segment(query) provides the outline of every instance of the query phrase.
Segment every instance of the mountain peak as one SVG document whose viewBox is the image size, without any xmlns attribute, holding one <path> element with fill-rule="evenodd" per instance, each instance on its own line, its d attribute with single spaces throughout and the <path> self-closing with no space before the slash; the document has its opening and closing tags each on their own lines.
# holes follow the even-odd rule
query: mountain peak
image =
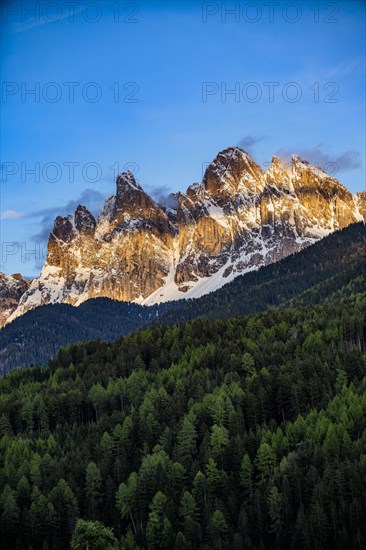
<svg viewBox="0 0 366 550">
<path fill-rule="evenodd" d="M 322 168 L 318 165 L 313 165 L 308 161 L 303 159 L 297 155 L 292 155 L 291 159 L 292 161 L 292 173 L 296 179 L 303 179 L 306 173 L 316 176 L 316 180 L 329 180 L 341 185 L 339 181 L 329 174 Z"/>
<path fill-rule="evenodd" d="M 230 146 L 217 154 L 214 160 L 210 163 L 205 172 L 203 180 L 203 187 L 215 198 L 225 200 L 224 197 L 235 196 L 239 191 L 243 191 L 245 188 L 258 186 L 265 173 L 262 168 L 258 165 L 248 153 L 236 146 Z"/>
<path fill-rule="evenodd" d="M 226 148 L 220 151 L 217 155 L 217 156 L 221 155 L 230 154 L 244 155 L 248 157 L 251 157 L 251 155 L 243 149 L 240 147 L 235 145 L 231 145 Z"/>
<path fill-rule="evenodd" d="M 293 154 L 291 157 L 292 162 L 295 164 L 297 164 L 301 163 L 307 165 L 311 164 L 307 161 L 301 158 L 299 155 Z"/>
<path fill-rule="evenodd" d="M 21 274 L 17 273 L 10 275 L 4 273 L 0 273 L 0 326 L 3 326 L 8 318 L 18 306 L 21 297 L 28 289 L 31 283 L 31 280 L 26 280 Z"/>
<path fill-rule="evenodd" d="M 79 204 L 75 211 L 74 217 L 76 229 L 80 232 L 88 234 L 92 234 L 94 232 L 96 225 L 96 221 L 94 217 L 88 209 L 84 206 Z"/>
<path fill-rule="evenodd" d="M 115 199 L 109 199 L 103 208 L 103 213 L 108 214 L 99 217 L 102 226 L 97 228 L 97 235 L 102 234 L 106 229 L 118 232 L 134 232 L 149 229 L 151 233 L 161 236 L 169 240 L 174 231 L 170 224 L 169 217 L 162 207 L 153 200 L 143 189 L 136 180 L 133 174 L 129 171 L 117 175 L 116 183 L 117 189 Z M 103 227 L 103 220 L 107 221 L 107 217 L 111 222 L 110 226 Z"/>
<path fill-rule="evenodd" d="M 116 179 L 116 207 L 118 210 L 121 206 L 126 207 L 127 203 L 133 203 L 139 201 L 138 196 L 142 194 L 145 194 L 141 186 L 139 185 L 134 176 L 130 171 L 119 173 Z"/>
<path fill-rule="evenodd" d="M 132 215 L 130 216 L 140 215 L 143 211 L 152 207 L 155 208 L 156 204 L 146 192 L 142 188 L 136 180 L 133 174 L 129 171 L 118 174 L 116 181 L 116 190 L 115 209 L 115 213 L 126 213 Z"/>
<path fill-rule="evenodd" d="M 66 243 L 71 241 L 73 237 L 74 233 L 74 217 L 70 214 L 64 217 L 58 215 L 55 220 L 53 230 L 51 234 L 57 239 Z"/>
<path fill-rule="evenodd" d="M 267 173 L 267 182 L 279 188 L 286 189 L 286 188 L 290 191 L 292 187 L 290 181 L 291 168 L 278 156 L 273 156 L 272 161 Z"/>
<path fill-rule="evenodd" d="M 117 196 L 121 195 L 132 190 L 132 191 L 136 191 L 143 192 L 143 190 L 136 180 L 134 176 L 131 171 L 127 171 L 121 173 L 117 175 L 116 183 L 117 187 Z"/>
<path fill-rule="evenodd" d="M 207 168 L 202 182 L 191 185 L 185 193 L 173 195 L 157 203 L 144 191 L 131 172 L 123 172 L 116 177 L 116 194 L 107 198 L 97 221 L 85 206 L 79 204 L 74 214 L 64 217 L 58 216 L 49 241 L 47 261 L 39 279 L 35 279 L 10 317 L 9 321 L 28 310 L 45 303 L 63 302 L 78 305 L 89 298 L 100 296 L 149 304 L 184 298 L 194 298 L 218 288 L 238 275 L 279 260 L 311 244 L 333 231 L 366 217 L 365 194 L 354 196 L 333 177 L 294 154 L 289 165 L 276 155 L 266 173 L 247 152 L 233 145 L 219 152 Z"/>
<path fill-rule="evenodd" d="M 273 155 L 271 160 L 271 164 L 274 165 L 282 166 L 285 165 L 285 164 L 279 156 L 275 155 Z"/>
<path fill-rule="evenodd" d="M 223 166 L 226 168 L 230 167 L 230 163 L 234 161 L 239 161 L 239 160 L 247 162 L 254 162 L 254 161 L 248 152 L 236 146 L 230 146 L 220 151 L 219 151 L 214 159 L 211 163 L 211 165 Z"/>
</svg>

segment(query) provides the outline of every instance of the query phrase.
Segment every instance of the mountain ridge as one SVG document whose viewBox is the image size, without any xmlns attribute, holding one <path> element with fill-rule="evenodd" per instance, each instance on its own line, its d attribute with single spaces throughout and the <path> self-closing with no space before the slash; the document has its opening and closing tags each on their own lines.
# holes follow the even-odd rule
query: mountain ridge
<svg viewBox="0 0 366 550">
<path fill-rule="evenodd" d="M 159 304 L 147 307 L 132 303 L 120 302 L 105 298 L 90 299 L 75 307 L 65 304 L 46 305 L 29 311 L 1 329 L 0 371 L 4 373 L 14 368 L 37 364 L 46 364 L 49 358 L 55 354 L 60 346 L 73 342 L 100 339 L 111 340 L 149 326 L 159 324 L 173 325 L 198 318 L 221 319 L 241 315 L 247 315 L 284 305 L 304 305 L 328 301 L 339 303 L 340 297 L 335 293 L 350 285 L 350 293 L 355 288 L 365 291 L 366 281 L 362 273 L 366 255 L 366 227 L 364 223 L 357 223 L 334 233 L 301 251 L 278 262 L 243 275 L 212 293 L 200 298 Z"/>
<path fill-rule="evenodd" d="M 30 309 L 49 303 L 65 303 L 78 306 L 87 299 L 101 297 L 147 305 L 188 298 L 197 298 L 219 288 L 239 275 L 275 262 L 314 243 L 333 231 L 365 219 L 366 209 L 366 191 L 353 195 L 339 181 L 294 154 L 290 168 L 275 156 L 267 173 L 242 149 L 231 146 L 220 152 L 206 169 L 202 182 L 193 184 L 186 191 L 175 196 L 177 207 L 165 207 L 155 201 L 144 191 L 131 172 L 119 174 L 116 181 L 116 194 L 107 198 L 97 221 L 85 206 L 79 205 L 73 215 L 56 218 L 54 227 L 49 239 L 47 258 L 39 278 L 34 280 L 21 296 L 18 305 L 11 310 L 5 322 L 10 322 Z"/>
</svg>

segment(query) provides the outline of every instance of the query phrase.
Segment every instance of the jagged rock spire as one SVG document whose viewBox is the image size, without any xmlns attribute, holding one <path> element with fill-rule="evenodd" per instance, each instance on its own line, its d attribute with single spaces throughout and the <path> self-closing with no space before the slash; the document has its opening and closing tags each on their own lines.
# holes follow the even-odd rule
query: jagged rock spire
<svg viewBox="0 0 366 550">
<path fill-rule="evenodd" d="M 214 160 L 210 163 L 205 172 L 203 180 L 203 187 L 210 193 L 218 198 L 221 196 L 221 200 L 228 196 L 237 193 L 240 189 L 249 188 L 254 189 L 263 182 L 264 171 L 252 158 L 247 152 L 235 146 L 231 146 L 217 154 Z"/>
<path fill-rule="evenodd" d="M 86 207 L 82 205 L 78 205 L 75 211 L 74 218 L 75 226 L 77 230 L 82 233 L 91 234 L 94 232 L 96 225 L 96 221 L 94 217 L 91 213 Z"/>
<path fill-rule="evenodd" d="M 361 193 L 354 196 L 335 179 L 295 155 L 290 166 L 284 164 L 275 156 L 267 173 L 242 149 L 232 146 L 220 152 L 208 166 L 201 184 L 191 185 L 186 192 L 176 197 L 179 201 L 176 213 L 157 203 L 144 191 L 131 172 L 119 173 L 116 182 L 116 195 L 108 198 L 97 221 L 85 206 L 79 205 L 73 215 L 57 217 L 50 237 L 47 260 L 39 279 L 34 280 L 21 298 L 17 309 L 9 316 L 10 320 L 30 309 L 46 303 L 64 302 L 78 305 L 85 300 L 99 296 L 148 304 L 185 297 L 194 298 L 218 288 L 239 274 L 279 260 L 305 247 L 333 231 L 362 219 L 366 214 L 366 195 Z"/>
</svg>

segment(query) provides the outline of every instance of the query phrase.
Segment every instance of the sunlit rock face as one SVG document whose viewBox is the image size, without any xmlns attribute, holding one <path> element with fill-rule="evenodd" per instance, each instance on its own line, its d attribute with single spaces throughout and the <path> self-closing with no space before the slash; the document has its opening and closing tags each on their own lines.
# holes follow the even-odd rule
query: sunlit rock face
<svg viewBox="0 0 366 550">
<path fill-rule="evenodd" d="M 202 184 L 190 186 L 186 194 L 181 195 L 178 208 L 179 238 L 179 259 L 176 269 L 175 282 L 180 285 L 211 276 L 226 266 L 222 274 L 222 279 L 276 261 L 309 245 L 319 238 L 365 217 L 365 193 L 354 196 L 335 179 L 296 156 L 292 156 L 292 165 L 288 168 L 278 157 L 274 157 L 267 173 L 245 152 L 235 147 L 231 147 L 219 153 L 207 169 Z"/>
<path fill-rule="evenodd" d="M 48 244 L 48 255 L 39 279 L 34 280 L 29 290 L 22 296 L 17 313 L 26 311 L 40 304 L 62 302 L 77 305 L 89 298 L 101 296 L 128 301 L 147 296 L 162 285 L 172 263 L 173 237 L 176 232 L 167 215 L 139 186 L 131 173 L 119 174 L 117 181 L 117 191 L 115 196 L 108 197 L 97 221 L 84 206 L 79 205 L 74 214 L 63 218 L 57 216 Z"/>
<path fill-rule="evenodd" d="M 291 166 L 286 165 L 277 157 L 273 157 L 270 167 L 266 172 L 244 151 L 236 147 L 229 147 L 219 153 L 207 168 L 202 182 L 191 185 L 186 192 L 171 195 L 165 204 L 155 202 L 141 187 L 130 172 L 119 174 L 116 183 L 116 194 L 107 198 L 97 221 L 85 206 L 79 205 L 74 214 L 64 217 L 57 217 L 48 244 L 48 256 L 39 278 L 24 286 L 18 285 L 12 299 L 12 306 L 4 309 L 2 323 L 12 320 L 26 311 L 43 304 L 61 302 L 77 305 L 90 298 L 99 297 L 149 304 L 189 297 L 197 297 L 218 288 L 238 275 L 279 260 L 308 246 L 329 233 L 366 218 L 366 193 L 351 194 L 341 183 L 321 170 L 296 156 L 292 157 Z"/>
<path fill-rule="evenodd" d="M 3 326 L 12 313 L 17 309 L 21 296 L 26 292 L 32 282 L 23 278 L 21 274 L 17 273 L 11 275 L 7 275 L 3 273 L 0 273 L 0 326 Z"/>
</svg>

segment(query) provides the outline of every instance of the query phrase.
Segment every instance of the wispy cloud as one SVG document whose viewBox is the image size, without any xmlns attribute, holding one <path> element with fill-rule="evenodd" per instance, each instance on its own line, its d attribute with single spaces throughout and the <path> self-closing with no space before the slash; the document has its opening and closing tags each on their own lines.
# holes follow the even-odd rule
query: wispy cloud
<svg viewBox="0 0 366 550">
<path fill-rule="evenodd" d="M 237 145 L 239 147 L 250 153 L 252 153 L 254 148 L 256 144 L 266 139 L 268 137 L 266 136 L 260 136 L 246 135 L 241 139 Z"/>
<path fill-rule="evenodd" d="M 26 214 L 24 213 L 13 210 L 5 210 L 0 213 L 0 218 L 1 220 L 16 219 L 20 219 L 26 217 Z"/>
<path fill-rule="evenodd" d="M 38 14 L 39 20 L 32 21 L 29 19 L 21 24 L 16 22 L 13 26 L 14 33 L 21 33 L 32 29 L 40 26 L 54 24 L 58 22 L 67 18 L 70 22 L 74 22 L 74 16 L 80 13 L 84 10 L 84 7 L 80 7 L 75 9 L 72 6 L 70 10 L 65 9 L 65 13 L 57 14 L 47 13 L 47 17 L 39 15 Z M 57 9 L 61 6 L 56 4 L 54 5 Z M 23 9 L 23 6 L 20 8 Z M 21 16 L 24 17 L 24 14 Z M 52 4 L 49 5 L 52 6 Z"/>
<path fill-rule="evenodd" d="M 327 72 L 327 77 L 330 78 L 341 77 L 353 73 L 361 72 L 363 73 L 365 69 L 365 57 L 356 57 L 356 58 L 344 61 L 341 62 L 331 68 Z"/>
<path fill-rule="evenodd" d="M 339 172 L 356 169 L 362 167 L 360 152 L 355 150 L 349 150 L 333 155 L 326 152 L 324 144 L 320 144 L 312 148 L 306 149 L 301 149 L 297 151 L 290 151 L 287 149 L 282 148 L 278 150 L 276 154 L 285 162 L 289 162 L 292 154 L 296 153 L 297 155 L 315 165 L 319 166 L 327 171 L 327 166 L 330 167 L 333 175 L 337 172 Z"/>
<path fill-rule="evenodd" d="M 171 208 L 176 209 L 178 204 L 178 199 L 176 193 L 172 193 L 171 188 L 166 185 L 161 185 L 153 186 L 146 183 L 143 187 L 144 189 L 157 203 L 162 204 Z"/>
<path fill-rule="evenodd" d="M 41 218 L 40 224 L 41 228 L 39 232 L 31 237 L 37 242 L 41 241 L 42 242 L 47 240 L 52 229 L 54 220 L 57 216 L 65 216 L 74 212 L 78 205 L 81 204 L 86 206 L 94 216 L 98 215 L 99 211 L 105 200 L 105 196 L 101 193 L 92 189 L 85 189 L 77 199 L 69 201 L 65 205 L 61 205 L 31 212 L 28 216 L 30 218 Z"/>
</svg>

